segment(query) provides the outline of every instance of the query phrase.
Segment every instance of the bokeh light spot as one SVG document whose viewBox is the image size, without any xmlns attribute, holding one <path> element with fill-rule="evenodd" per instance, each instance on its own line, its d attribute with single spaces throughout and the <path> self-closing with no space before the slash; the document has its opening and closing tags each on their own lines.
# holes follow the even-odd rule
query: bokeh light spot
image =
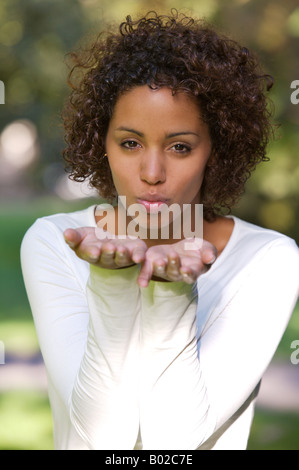
<svg viewBox="0 0 299 470">
<path fill-rule="evenodd" d="M 21 169 L 25 168 L 33 162 L 37 156 L 37 130 L 33 123 L 28 120 L 19 120 L 11 123 L 5 127 L 0 137 L 0 155 L 16 168 Z"/>
<path fill-rule="evenodd" d="M 291 36 L 298 37 L 299 37 L 299 7 L 297 7 L 290 15 L 287 22 L 287 30 Z"/>
<path fill-rule="evenodd" d="M 15 45 L 22 39 L 23 35 L 23 26 L 19 21 L 13 20 L 15 21 L 9 21 L 5 23 L 4 24 L 4 25 L 0 27 L 0 44 L 10 47 Z"/>
</svg>

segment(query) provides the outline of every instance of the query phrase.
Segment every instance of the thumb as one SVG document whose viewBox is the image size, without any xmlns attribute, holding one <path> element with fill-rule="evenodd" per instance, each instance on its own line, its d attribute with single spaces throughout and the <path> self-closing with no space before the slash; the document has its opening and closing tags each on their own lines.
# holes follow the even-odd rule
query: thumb
<svg viewBox="0 0 299 470">
<path fill-rule="evenodd" d="M 74 229 L 70 228 L 66 229 L 63 234 L 66 242 L 72 249 L 74 249 L 79 245 L 86 235 L 88 230 L 88 228 L 82 228 L 78 229 Z"/>
<path fill-rule="evenodd" d="M 217 257 L 217 250 L 215 246 L 210 243 L 206 241 L 203 241 L 203 246 L 202 244 L 201 252 L 202 262 L 207 265 L 212 265 L 215 261 Z"/>
</svg>

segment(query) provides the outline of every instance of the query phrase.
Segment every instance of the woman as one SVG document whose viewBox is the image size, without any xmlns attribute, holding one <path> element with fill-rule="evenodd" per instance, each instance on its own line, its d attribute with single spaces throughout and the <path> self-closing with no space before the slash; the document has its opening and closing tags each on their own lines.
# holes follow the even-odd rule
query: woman
<svg viewBox="0 0 299 470">
<path fill-rule="evenodd" d="M 104 204 L 69 214 L 60 214 L 40 219 L 29 229 L 22 243 L 22 263 L 25 282 L 49 379 L 49 393 L 54 422 L 55 448 L 61 449 L 246 449 L 258 386 L 285 330 L 298 296 L 298 249 L 294 241 L 281 234 L 252 225 L 235 217 L 220 215 L 236 203 L 251 172 L 259 162 L 266 160 L 266 146 L 272 129 L 264 87 L 271 88 L 271 79 L 260 71 L 256 60 L 248 50 L 221 36 L 202 23 L 173 12 L 168 18 L 151 13 L 135 22 L 128 17 L 117 32 L 102 33 L 87 52 L 73 55 L 75 65 L 71 73 L 83 71 L 83 77 L 73 91 L 64 115 L 67 143 L 64 154 L 72 178 L 81 181 L 87 178 L 106 201 L 121 201 L 115 206 Z M 172 210 L 174 206 L 183 217 L 188 212 L 186 236 L 184 221 Z M 197 216 L 202 206 L 203 212 L 202 234 Z"/>
</svg>

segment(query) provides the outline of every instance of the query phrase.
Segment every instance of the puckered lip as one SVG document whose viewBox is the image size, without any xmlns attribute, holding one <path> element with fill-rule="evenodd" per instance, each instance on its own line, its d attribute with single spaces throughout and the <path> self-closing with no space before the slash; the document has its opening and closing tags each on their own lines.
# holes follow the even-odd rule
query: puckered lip
<svg viewBox="0 0 299 470">
<path fill-rule="evenodd" d="M 157 194 L 146 194 L 139 197 L 137 197 L 137 202 L 141 203 L 145 202 L 150 203 L 163 203 L 167 204 L 169 201 L 170 200 L 166 198 L 161 195 Z"/>
<path fill-rule="evenodd" d="M 152 214 L 153 213 L 157 213 L 162 208 L 169 205 L 169 200 L 165 198 L 160 195 L 156 194 L 155 195 L 151 194 L 151 195 L 147 194 L 139 198 L 137 198 L 137 203 L 144 207 L 148 213 Z"/>
</svg>

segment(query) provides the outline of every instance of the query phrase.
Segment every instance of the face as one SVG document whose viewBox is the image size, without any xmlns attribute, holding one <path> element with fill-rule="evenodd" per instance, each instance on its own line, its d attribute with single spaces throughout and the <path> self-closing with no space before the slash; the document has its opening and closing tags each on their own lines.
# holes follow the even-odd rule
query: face
<svg viewBox="0 0 299 470">
<path fill-rule="evenodd" d="M 204 175 L 205 167 L 211 153 L 211 141 L 207 125 L 201 119 L 199 107 L 189 96 L 183 93 L 178 93 L 173 96 L 171 90 L 164 88 L 153 90 L 146 86 L 139 86 L 122 95 L 117 102 L 110 123 L 106 139 L 106 149 L 114 183 L 119 196 L 126 196 L 127 206 L 136 203 L 143 204 L 146 209 L 153 209 L 161 203 L 169 205 L 175 203 L 180 205 L 200 203 L 199 194 Z"/>
</svg>

